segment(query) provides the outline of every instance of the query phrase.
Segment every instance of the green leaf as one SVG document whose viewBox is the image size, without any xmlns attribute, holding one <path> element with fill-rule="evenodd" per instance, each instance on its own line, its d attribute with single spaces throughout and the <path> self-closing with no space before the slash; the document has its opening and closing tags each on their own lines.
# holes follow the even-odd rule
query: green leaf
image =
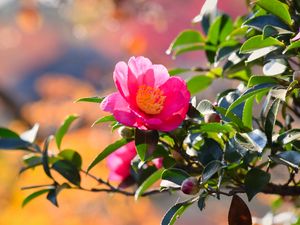
<svg viewBox="0 0 300 225">
<path fill-rule="evenodd" d="M 40 190 L 33 193 L 28 196 L 24 199 L 22 203 L 22 207 L 24 207 L 32 200 L 40 196 L 41 195 L 46 193 L 49 192 L 49 189 L 42 189 L 44 190 Z"/>
<path fill-rule="evenodd" d="M 52 140 L 53 136 L 50 136 L 45 140 L 42 154 L 42 163 L 45 174 L 50 178 L 53 179 L 53 177 L 52 177 L 50 169 L 49 164 L 48 149 L 50 141 Z"/>
<path fill-rule="evenodd" d="M 297 48 L 300 48 L 300 40 L 293 42 L 288 46 L 287 47 L 283 52 L 284 54 L 289 51 Z"/>
<path fill-rule="evenodd" d="M 168 71 L 170 76 L 172 76 L 184 73 L 191 71 L 190 69 L 182 68 L 173 68 L 175 69 L 171 69 Z"/>
<path fill-rule="evenodd" d="M 293 130 L 289 130 L 283 133 L 278 136 L 277 141 L 283 144 L 284 145 L 285 145 L 291 142 L 300 138 L 300 129 L 291 129 Z"/>
<path fill-rule="evenodd" d="M 242 120 L 244 125 L 252 130 L 252 123 L 253 121 L 252 116 L 252 112 L 254 100 L 254 96 L 250 97 L 245 101 L 245 103 L 243 111 L 243 115 Z"/>
<path fill-rule="evenodd" d="M 65 160 L 58 160 L 52 165 L 52 169 L 53 169 L 59 173 L 70 182 L 78 186 L 80 185 L 81 178 L 79 173 L 78 168 L 69 161 Z"/>
<path fill-rule="evenodd" d="M 264 83 L 269 83 L 276 84 L 278 83 L 278 79 L 274 77 L 268 76 L 257 76 L 253 75 L 255 76 L 251 76 L 248 82 L 247 87 L 249 88 L 256 85 Z"/>
<path fill-rule="evenodd" d="M 25 163 L 26 165 L 26 166 L 21 168 L 21 170 L 19 172 L 20 174 L 27 170 L 28 169 L 33 168 L 37 166 L 42 165 L 42 157 L 36 155 L 30 154 L 29 155 L 25 155 L 23 158 L 24 165 Z"/>
<path fill-rule="evenodd" d="M 233 23 L 230 17 L 226 15 L 222 15 L 220 16 L 214 20 L 213 24 L 210 26 L 207 37 L 207 42 L 212 43 L 210 44 L 217 45 L 218 43 L 219 42 L 223 42 L 233 29 Z"/>
<path fill-rule="evenodd" d="M 135 192 L 135 200 L 137 200 L 141 195 L 142 197 L 143 193 L 157 181 L 161 178 L 162 172 L 163 174 L 164 169 L 160 169 L 158 170 L 149 176 L 139 187 Z"/>
<path fill-rule="evenodd" d="M 215 160 L 216 161 L 211 161 L 211 162 L 207 164 L 203 171 L 201 178 L 201 183 L 205 183 L 215 174 L 221 169 L 223 168 L 223 165 L 221 161 Z"/>
<path fill-rule="evenodd" d="M 137 153 L 141 160 L 144 161 L 152 155 L 158 144 L 159 136 L 158 132 L 154 130 L 142 130 L 136 129 L 135 132 L 135 143 L 137 151 Z"/>
<path fill-rule="evenodd" d="M 224 124 L 218 123 L 211 122 L 213 123 L 209 123 L 201 124 L 200 127 L 199 131 L 202 132 L 206 132 L 223 133 L 228 133 L 236 131 L 228 124 Z"/>
<path fill-rule="evenodd" d="M 184 212 L 195 200 L 189 200 L 184 202 L 175 204 L 174 206 L 170 208 L 166 214 L 165 214 L 163 219 L 161 223 L 161 225 L 173 225 L 176 221 Z"/>
<path fill-rule="evenodd" d="M 278 112 L 280 104 L 281 99 L 275 99 L 270 108 L 270 109 L 267 114 L 265 124 L 265 133 L 267 137 L 268 142 L 271 146 L 272 143 L 272 139 L 273 131 L 275 125 L 276 119 Z"/>
<path fill-rule="evenodd" d="M 273 27 L 273 29 L 278 30 L 275 28 L 280 28 L 286 30 L 288 33 L 289 27 L 280 20 L 276 16 L 272 15 L 261 15 L 263 16 L 259 16 L 252 18 L 251 18 L 244 23 L 243 26 L 252 27 L 258 30 L 263 31 L 265 27 Z M 291 32 L 290 30 L 289 32 Z"/>
<path fill-rule="evenodd" d="M 289 8 L 287 4 L 283 3 L 278 0 L 259 0 L 255 3 L 265 10 L 276 16 L 282 20 L 284 22 L 290 26 L 293 24 L 293 21 L 289 12 Z"/>
<path fill-rule="evenodd" d="M 250 38 L 246 41 L 244 43 L 241 47 L 240 49 L 240 53 L 244 53 L 243 54 L 252 52 L 255 50 L 271 46 L 284 46 L 284 44 L 278 40 L 272 37 L 265 38 L 264 39 L 262 35 L 257 35 L 255 36 Z"/>
<path fill-rule="evenodd" d="M 167 51 L 166 50 L 166 54 L 171 54 L 171 52 L 173 56 L 175 56 L 185 52 L 190 51 L 202 49 L 204 48 L 204 40 L 200 32 L 199 32 L 195 30 L 185 30 L 179 34 L 171 44 Z"/>
<path fill-rule="evenodd" d="M 215 113 L 215 110 L 213 105 L 209 100 L 203 99 L 205 100 L 201 100 L 197 106 L 196 109 L 203 115 L 213 113 Z"/>
<path fill-rule="evenodd" d="M 75 103 L 80 102 L 88 102 L 97 103 L 101 103 L 104 99 L 106 97 L 101 97 L 95 96 L 97 97 L 89 97 L 81 98 L 76 100 Z"/>
<path fill-rule="evenodd" d="M 13 131 L 3 127 L 0 127 L 0 139 L 3 138 L 9 138 L 20 139 L 19 135 Z"/>
<path fill-rule="evenodd" d="M 82 160 L 81 155 L 77 152 L 73 150 L 69 149 L 66 149 L 62 151 L 58 154 L 58 156 L 67 161 L 68 161 L 80 170 L 82 164 Z"/>
<path fill-rule="evenodd" d="M 199 76 L 194 76 L 190 79 L 187 81 L 187 85 L 188 89 L 192 95 L 193 95 L 209 87 L 213 80 L 212 78 L 204 75 L 197 75 Z"/>
<path fill-rule="evenodd" d="M 298 170 L 300 163 L 300 153 L 296 151 L 290 150 L 292 151 L 288 151 L 282 152 L 276 155 L 273 155 L 269 156 L 270 159 L 279 164 L 282 164 L 293 168 L 297 170 Z"/>
<path fill-rule="evenodd" d="M 124 145 L 128 143 L 129 142 L 125 139 L 121 139 L 112 144 L 108 146 L 98 155 L 97 156 L 89 166 L 87 170 L 87 172 L 91 170 L 95 165 L 99 163 L 109 155 Z"/>
<path fill-rule="evenodd" d="M 180 169 L 175 168 L 171 168 L 169 169 L 165 169 L 162 174 L 161 176 L 162 180 L 167 180 L 172 182 L 178 185 L 181 185 L 183 181 L 189 177 L 191 176 L 185 171 Z"/>
<path fill-rule="evenodd" d="M 64 136 L 67 132 L 69 128 L 73 121 L 74 121 L 79 117 L 75 115 L 69 115 L 65 120 L 58 130 L 57 131 L 55 135 L 55 137 L 56 143 L 59 149 L 61 148 L 61 143 Z"/>
<path fill-rule="evenodd" d="M 112 115 L 107 115 L 109 116 L 105 116 L 95 121 L 92 125 L 92 127 L 96 125 L 97 124 L 105 122 L 116 122 L 116 120 L 114 116 Z"/>
<path fill-rule="evenodd" d="M 54 206 L 58 207 L 57 196 L 56 187 L 55 189 L 51 189 L 48 193 L 47 198 Z"/>
<path fill-rule="evenodd" d="M 245 178 L 245 190 L 249 201 L 258 193 L 262 191 L 266 186 L 269 183 L 271 176 L 270 174 L 264 171 L 257 168 L 252 168 L 247 174 Z"/>
<path fill-rule="evenodd" d="M 243 102 L 247 100 L 247 99 L 260 93 L 265 93 L 269 91 L 274 85 L 275 84 L 266 83 L 262 83 L 264 84 L 255 85 L 255 86 L 251 88 L 246 90 L 243 94 L 232 103 L 227 110 L 227 112 L 230 111 Z"/>
<path fill-rule="evenodd" d="M 230 206 L 228 217 L 228 225 L 252 225 L 252 218 L 249 209 L 245 203 L 238 195 L 234 195 Z"/>
<path fill-rule="evenodd" d="M 36 152 L 33 150 L 34 146 L 32 144 L 32 143 L 25 141 L 21 139 L 11 138 L 0 138 L 0 150 L 23 150 L 25 151 Z"/>
</svg>

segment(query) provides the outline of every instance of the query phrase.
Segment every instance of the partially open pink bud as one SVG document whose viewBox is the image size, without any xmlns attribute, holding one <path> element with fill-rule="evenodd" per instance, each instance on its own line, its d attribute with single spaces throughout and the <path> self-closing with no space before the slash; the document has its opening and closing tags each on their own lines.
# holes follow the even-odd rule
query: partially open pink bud
<svg viewBox="0 0 300 225">
<path fill-rule="evenodd" d="M 200 189 L 199 184 L 197 178 L 193 177 L 188 177 L 190 178 L 185 179 L 182 184 L 181 187 L 181 191 L 186 194 L 189 195 L 194 195 L 198 193 Z"/>
<path fill-rule="evenodd" d="M 298 80 L 296 81 L 300 82 L 300 71 L 294 71 L 293 76 L 293 80 Z"/>
<path fill-rule="evenodd" d="M 204 117 L 204 121 L 207 123 L 212 123 L 214 122 L 219 123 L 221 120 L 221 118 L 219 114 L 215 113 L 209 113 L 211 114 L 206 114 Z"/>
</svg>

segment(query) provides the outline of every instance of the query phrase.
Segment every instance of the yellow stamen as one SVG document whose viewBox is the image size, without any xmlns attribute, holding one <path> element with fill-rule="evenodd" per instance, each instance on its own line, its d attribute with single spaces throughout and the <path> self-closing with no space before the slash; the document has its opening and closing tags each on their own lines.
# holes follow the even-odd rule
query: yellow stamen
<svg viewBox="0 0 300 225">
<path fill-rule="evenodd" d="M 138 107 L 144 112 L 148 114 L 154 115 L 158 114 L 162 111 L 166 96 L 164 96 L 162 91 L 160 89 L 149 86 L 143 85 L 139 87 L 136 98 L 136 102 Z"/>
</svg>

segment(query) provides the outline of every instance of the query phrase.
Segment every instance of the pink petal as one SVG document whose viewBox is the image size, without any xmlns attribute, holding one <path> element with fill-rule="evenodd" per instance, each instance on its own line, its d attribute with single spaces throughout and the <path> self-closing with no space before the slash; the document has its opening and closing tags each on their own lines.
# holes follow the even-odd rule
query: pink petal
<svg viewBox="0 0 300 225">
<path fill-rule="evenodd" d="M 155 77 L 155 83 L 154 85 L 155 87 L 160 86 L 166 82 L 170 77 L 167 69 L 163 65 L 159 65 L 160 64 L 156 65 L 153 65 L 152 67 L 154 71 Z"/>
<path fill-rule="evenodd" d="M 299 32 L 295 37 L 290 40 L 292 41 L 296 41 L 300 39 L 300 29 Z"/>
<path fill-rule="evenodd" d="M 148 69 L 152 68 L 152 64 L 150 60 L 149 59 L 142 56 L 138 56 L 140 57 L 131 57 L 128 62 L 128 66 L 130 70 L 135 76 L 137 78 L 145 73 Z"/>
<path fill-rule="evenodd" d="M 183 80 L 179 77 L 172 77 L 166 81 L 160 88 L 164 93 L 166 97 L 164 104 L 164 107 L 162 111 L 158 116 L 159 118 L 163 117 L 167 117 L 180 110 L 184 108 L 187 110 L 189 104 L 190 98 L 190 94 L 187 88 L 185 81 Z M 183 114 L 187 113 L 183 111 Z"/>
</svg>

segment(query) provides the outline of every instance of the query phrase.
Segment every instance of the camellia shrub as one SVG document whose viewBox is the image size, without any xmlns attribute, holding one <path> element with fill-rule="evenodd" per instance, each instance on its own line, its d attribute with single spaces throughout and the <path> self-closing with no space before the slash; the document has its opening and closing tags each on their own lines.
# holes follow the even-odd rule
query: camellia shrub
<svg viewBox="0 0 300 225">
<path fill-rule="evenodd" d="M 194 23 L 201 24 L 203 32 L 196 29 L 183 31 L 174 40 L 166 52 L 174 57 L 192 51 L 203 51 L 207 59 L 207 67 L 176 68 L 168 71 L 163 65 L 152 63 L 147 57 L 131 57 L 128 62 L 117 62 L 113 75 L 117 91 L 105 97 L 92 97 L 82 98 L 76 101 L 100 104 L 100 109 L 111 114 L 97 120 L 95 124 L 106 122 L 110 123 L 113 130 L 118 130 L 121 136 L 120 140 L 108 146 L 96 156 L 87 169 L 81 167 L 82 161 L 80 154 L 76 151 L 61 149 L 61 143 L 71 124 L 77 117 L 72 115 L 68 117 L 54 135 L 55 141 L 59 150 L 58 154 L 49 154 L 48 146 L 53 136 L 46 139 L 42 147 L 35 143 L 36 128 L 23 135 L 19 135 L 9 129 L 0 128 L 0 148 L 4 150 L 20 149 L 25 151 L 23 173 L 26 169 L 42 166 L 45 174 L 53 181 L 49 184 L 29 186 L 34 192 L 24 200 L 23 205 L 43 194 L 57 207 L 57 195 L 64 189 L 77 189 L 94 192 L 105 192 L 132 196 L 136 199 L 153 194 L 180 192 L 185 194 L 185 200 L 177 203 L 169 209 L 162 220 L 161 225 L 174 224 L 180 215 L 192 204 L 197 204 L 202 211 L 210 198 L 220 199 L 224 196 L 232 197 L 228 220 L 229 225 L 252 225 L 252 218 L 245 202 L 238 196 L 245 194 L 250 202 L 258 193 L 276 195 L 281 198 L 294 203 L 296 208 L 299 201 L 300 189 L 300 180 L 298 174 L 300 162 L 300 130 L 299 126 L 300 106 L 300 62 L 299 58 L 300 38 L 300 2 L 289 0 L 258 0 L 249 4 L 250 14 L 234 19 L 217 11 L 217 1 L 207 0 L 198 16 L 193 19 Z M 234 80 L 238 87 L 227 89 L 217 94 L 214 103 L 194 96 L 211 85 L 218 78 Z M 101 178 L 90 172 L 92 168 L 106 159 L 110 173 L 108 178 Z M 99 183 L 95 188 L 89 189 L 81 182 L 81 176 L 88 176 Z M 286 178 L 276 182 L 276 174 L 271 172 L 278 166 L 286 169 Z M 61 183 L 52 175 L 54 170 L 65 178 L 65 182 Z M 178 76 L 187 72 L 190 78 L 186 81 Z M 299 224 L 297 220 L 289 223 Z"/>
</svg>

